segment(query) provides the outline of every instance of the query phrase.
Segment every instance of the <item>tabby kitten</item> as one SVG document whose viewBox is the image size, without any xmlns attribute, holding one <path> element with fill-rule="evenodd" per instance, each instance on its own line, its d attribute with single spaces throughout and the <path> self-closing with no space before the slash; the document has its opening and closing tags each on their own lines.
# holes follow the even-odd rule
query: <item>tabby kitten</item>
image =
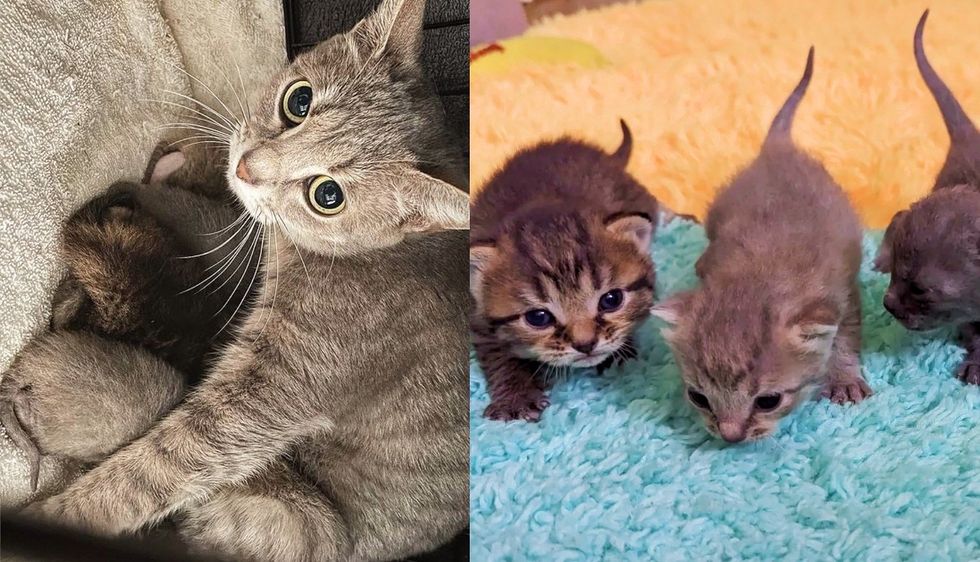
<svg viewBox="0 0 980 562">
<path fill-rule="evenodd" d="M 383 560 L 431 549 L 463 529 L 468 519 L 468 425 L 465 232 L 434 232 L 468 227 L 468 198 L 464 192 L 419 170 L 460 178 L 463 172 L 450 169 L 452 149 L 443 141 L 443 115 L 418 63 L 424 2 L 417 0 L 385 0 L 372 16 L 297 58 L 272 84 L 230 140 L 229 186 L 263 231 L 263 290 L 204 381 L 173 411 L 145 434 L 35 510 L 99 533 L 132 532 L 177 513 L 187 540 L 236 560 Z"/>
<path fill-rule="evenodd" d="M 597 367 L 601 371 L 616 358 L 625 359 L 633 355 L 632 332 L 648 315 L 654 296 L 654 271 L 649 249 L 658 218 L 658 202 L 625 169 L 631 150 L 631 134 L 623 121 L 623 144 L 611 156 L 594 146 L 567 138 L 526 149 L 514 156 L 475 197 L 471 206 L 472 224 L 470 255 L 473 343 L 488 383 L 491 402 L 484 413 L 489 419 L 537 421 L 549 403 L 545 390 L 551 375 L 575 368 Z"/>
</svg>

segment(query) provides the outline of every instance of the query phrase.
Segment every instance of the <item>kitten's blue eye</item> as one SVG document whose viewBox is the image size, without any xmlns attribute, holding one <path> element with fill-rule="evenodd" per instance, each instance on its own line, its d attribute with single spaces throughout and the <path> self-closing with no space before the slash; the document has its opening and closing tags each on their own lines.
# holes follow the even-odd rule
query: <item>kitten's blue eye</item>
<svg viewBox="0 0 980 562">
<path fill-rule="evenodd" d="M 538 328 L 544 328 L 553 324 L 555 320 L 554 316 L 549 311 L 542 309 L 537 309 L 526 312 L 523 317 L 527 323 L 533 327 Z"/>
<path fill-rule="evenodd" d="M 346 207 L 346 200 L 342 189 L 337 182 L 328 176 L 317 176 L 310 184 L 308 195 L 311 206 L 319 213 L 327 215 L 334 215 L 339 213 Z"/>
<path fill-rule="evenodd" d="M 624 292 L 620 289 L 614 289 L 602 295 L 599 300 L 599 310 L 603 312 L 610 312 L 618 309 L 622 305 L 624 298 Z"/>
<path fill-rule="evenodd" d="M 305 80 L 300 80 L 293 83 L 288 87 L 283 95 L 281 106 L 283 115 L 290 124 L 298 125 L 306 119 L 312 102 L 312 88 L 310 83 Z"/>
</svg>

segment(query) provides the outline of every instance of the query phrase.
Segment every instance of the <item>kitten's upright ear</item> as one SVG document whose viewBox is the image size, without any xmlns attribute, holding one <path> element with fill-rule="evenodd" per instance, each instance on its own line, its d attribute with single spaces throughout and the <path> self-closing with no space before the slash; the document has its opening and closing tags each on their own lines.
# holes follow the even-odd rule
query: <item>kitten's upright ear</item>
<svg viewBox="0 0 980 562">
<path fill-rule="evenodd" d="M 403 205 L 401 227 L 404 232 L 427 232 L 445 230 L 464 230 L 469 228 L 469 195 L 447 183 L 414 169 L 406 168 L 400 172 L 398 183 Z"/>
<path fill-rule="evenodd" d="M 493 241 L 476 242 L 470 246 L 469 277 L 470 275 L 470 290 L 479 307 L 480 305 L 483 283 L 485 274 L 491 263 L 499 253 Z"/>
<path fill-rule="evenodd" d="M 392 55 L 404 62 L 413 63 L 418 62 L 422 39 L 422 29 L 425 7 L 425 0 L 383 0 L 374 13 L 359 22 L 350 32 L 359 50 L 369 58 L 381 52 Z"/>
<path fill-rule="evenodd" d="M 661 330 L 663 337 L 669 342 L 674 342 L 675 331 L 671 328 L 678 324 L 684 316 L 688 314 L 693 293 L 689 291 L 684 292 L 676 293 L 654 305 L 651 310 L 651 314 L 667 323 L 671 327 Z"/>
<path fill-rule="evenodd" d="M 654 226 L 651 218 L 643 214 L 617 214 L 609 217 L 604 221 L 607 231 L 615 236 L 629 241 L 634 244 L 642 254 L 648 253 L 653 236 Z"/>
<path fill-rule="evenodd" d="M 822 301 L 816 301 L 805 306 L 788 325 L 788 340 L 793 349 L 802 355 L 829 355 L 838 331 L 839 313 L 833 304 Z"/>
<path fill-rule="evenodd" d="M 894 235 L 899 224 L 904 220 L 908 212 L 907 210 L 902 210 L 893 217 L 886 230 L 877 254 L 872 265 L 874 270 L 883 273 L 891 273 L 893 254 Z"/>
</svg>

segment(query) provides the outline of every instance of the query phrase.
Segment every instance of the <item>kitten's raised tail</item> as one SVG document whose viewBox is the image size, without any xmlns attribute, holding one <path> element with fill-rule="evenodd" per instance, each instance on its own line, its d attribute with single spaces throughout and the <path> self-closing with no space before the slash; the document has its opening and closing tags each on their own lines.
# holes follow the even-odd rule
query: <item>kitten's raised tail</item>
<svg viewBox="0 0 980 562">
<path fill-rule="evenodd" d="M 774 119 L 767 134 L 764 145 L 770 144 L 776 141 L 782 141 L 791 142 L 791 130 L 794 117 L 798 106 L 804 96 L 810 81 L 813 69 L 814 47 L 810 46 L 804 72 L 798 84 L 786 100 Z"/>
<path fill-rule="evenodd" d="M 918 68 L 923 79 L 936 101 L 942 115 L 949 134 L 952 141 L 964 140 L 977 134 L 976 128 L 963 109 L 949 88 L 933 69 L 926 56 L 923 45 L 923 31 L 930 10 L 925 10 L 922 15 L 916 27 L 914 37 L 914 54 Z"/>
<path fill-rule="evenodd" d="M 620 123 L 623 137 L 621 144 L 611 156 L 611 159 L 619 164 L 623 169 L 627 166 L 632 150 L 632 134 L 624 119 L 620 119 Z"/>
<path fill-rule="evenodd" d="M 1 397 L 0 402 L 0 422 L 15 445 L 27 455 L 29 465 L 31 492 L 37 492 L 39 474 L 40 458 L 40 452 L 32 439 L 23 428 L 17 415 L 13 403 L 9 397 Z"/>
</svg>

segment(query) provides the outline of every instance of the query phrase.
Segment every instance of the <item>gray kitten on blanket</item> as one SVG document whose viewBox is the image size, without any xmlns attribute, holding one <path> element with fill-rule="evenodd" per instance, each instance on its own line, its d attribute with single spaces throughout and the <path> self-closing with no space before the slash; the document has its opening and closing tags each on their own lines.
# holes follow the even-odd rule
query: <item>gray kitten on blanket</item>
<svg viewBox="0 0 980 562">
<path fill-rule="evenodd" d="M 790 136 L 793 118 L 812 75 L 813 51 L 811 47 L 803 77 L 776 116 L 756 160 L 722 189 L 710 209 L 705 224 L 709 245 L 695 266 L 702 287 L 672 296 L 652 312 L 674 326 L 664 332 L 680 366 L 688 399 L 700 412 L 709 431 L 730 442 L 759 439 L 773 432 L 779 421 L 816 388 L 836 403 L 859 402 L 872 393 L 860 372 L 860 297 L 856 279 L 861 260 L 861 227 L 845 194 L 821 164 L 795 147 Z"/>
<path fill-rule="evenodd" d="M 231 558 L 262 560 L 383 560 L 428 550 L 454 536 L 468 521 L 467 232 L 468 218 L 467 194 L 421 170 L 463 183 L 437 101 L 418 61 L 424 1 L 385 0 L 371 17 L 298 58 L 271 83 L 259 105 L 231 138 L 228 178 L 232 189 L 262 232 L 263 290 L 203 382 L 174 410 L 140 438 L 115 453 L 60 494 L 32 507 L 32 511 L 100 533 L 134 532 L 176 513 L 187 540 Z"/>
</svg>

